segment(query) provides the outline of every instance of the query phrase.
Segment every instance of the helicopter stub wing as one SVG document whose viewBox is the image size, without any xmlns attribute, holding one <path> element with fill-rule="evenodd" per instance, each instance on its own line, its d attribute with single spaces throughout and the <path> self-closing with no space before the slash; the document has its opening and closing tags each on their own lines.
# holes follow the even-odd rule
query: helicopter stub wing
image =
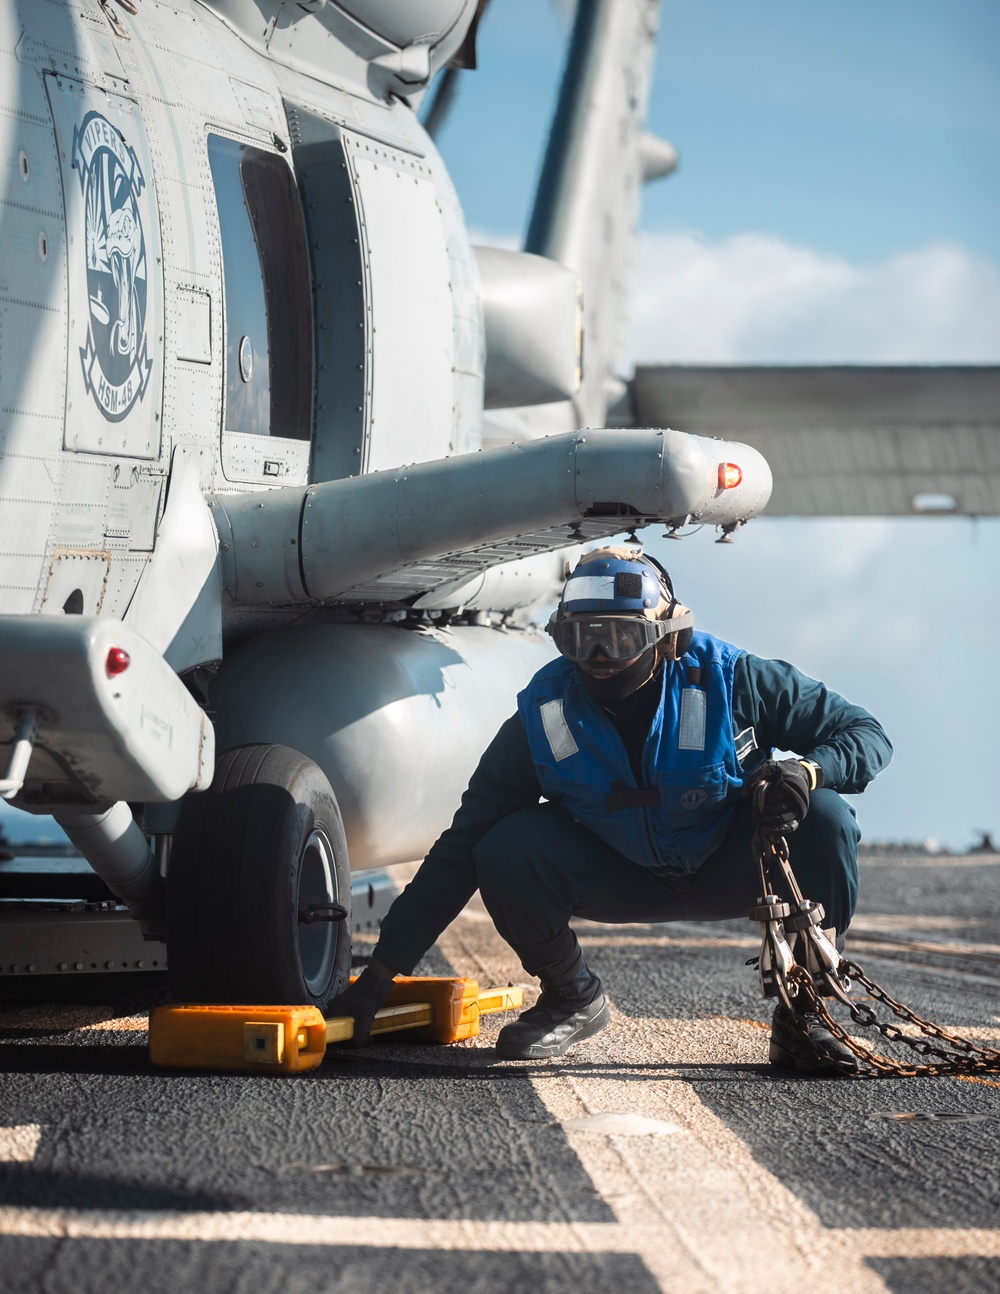
<svg viewBox="0 0 1000 1294">
<path fill-rule="evenodd" d="M 751 444 L 767 457 L 775 478 L 768 516 L 1000 515 L 1000 366 L 638 366 L 629 390 L 630 418 L 636 424 L 665 421 L 695 434 L 729 437 Z"/>
<path fill-rule="evenodd" d="M 677 527 L 690 520 L 732 528 L 750 519 L 766 505 L 771 489 L 770 469 L 760 453 L 748 446 L 658 429 L 599 430 L 572 433 L 310 486 L 281 488 L 262 494 L 214 497 L 212 504 L 220 534 L 224 589 L 232 605 L 331 602 L 380 602 L 404 600 L 495 565 L 658 522 Z"/>
</svg>

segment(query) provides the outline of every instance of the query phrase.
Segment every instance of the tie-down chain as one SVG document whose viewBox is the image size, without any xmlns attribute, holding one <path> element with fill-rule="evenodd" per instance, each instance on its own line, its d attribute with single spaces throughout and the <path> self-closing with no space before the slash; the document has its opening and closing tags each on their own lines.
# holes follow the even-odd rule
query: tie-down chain
<svg viewBox="0 0 1000 1294">
<path fill-rule="evenodd" d="M 897 1077 L 966 1076 L 1000 1072 L 1000 1051 L 984 1047 L 922 1018 L 871 980 L 857 963 L 844 957 L 822 927 L 823 905 L 804 897 L 791 867 L 787 838 L 780 833 L 768 838 L 758 828 L 753 841 L 753 853 L 759 869 L 762 896 L 747 916 L 763 927 L 763 941 L 758 966 L 763 996 L 778 998 L 791 1012 L 792 1025 L 812 1044 L 802 1013 L 816 1013 L 826 1028 L 858 1058 L 858 1069 L 848 1061 L 824 1057 L 825 1062 L 854 1077 Z M 923 1057 L 934 1057 L 925 1062 L 908 1064 L 879 1054 L 853 1038 L 833 1016 L 827 1004 L 833 998 L 847 1006 L 854 1024 L 877 1030 L 888 1041 L 904 1045 Z M 849 997 L 852 980 L 922 1036 L 913 1036 L 892 1022 L 879 1020 L 872 1006 Z M 773 891 L 770 878 L 772 866 L 780 869 L 793 901 L 784 903 Z"/>
</svg>

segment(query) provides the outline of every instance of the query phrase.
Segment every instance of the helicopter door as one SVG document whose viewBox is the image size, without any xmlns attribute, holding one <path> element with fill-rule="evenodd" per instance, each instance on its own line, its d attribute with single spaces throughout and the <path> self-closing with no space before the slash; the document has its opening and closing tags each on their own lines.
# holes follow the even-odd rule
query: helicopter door
<svg viewBox="0 0 1000 1294">
<path fill-rule="evenodd" d="M 311 287 L 301 205 L 291 168 L 281 154 L 220 134 L 208 134 L 208 155 L 216 197 L 224 279 L 225 385 L 222 460 L 226 479 L 239 482 L 297 484 L 307 481 L 312 423 L 312 346 Z"/>
<path fill-rule="evenodd" d="M 127 99 L 63 76 L 45 75 L 45 83 L 55 126 L 66 224 L 69 326 L 64 443 L 65 449 L 152 460 L 159 455 L 163 373 L 161 354 L 163 295 L 159 220 L 149 151 L 139 106 Z"/>
<path fill-rule="evenodd" d="M 424 154 L 357 134 L 302 107 L 285 102 L 296 169 L 301 182 L 316 291 L 317 405 L 313 480 L 331 480 L 443 456 L 456 449 L 456 369 L 465 358 L 456 348 L 457 295 L 444 219 Z"/>
<path fill-rule="evenodd" d="M 348 140 L 348 153 L 357 191 L 368 288 L 373 324 L 371 411 L 367 470 L 379 470 L 410 462 L 440 458 L 452 451 L 455 395 L 455 329 L 453 293 L 447 239 L 435 188 L 423 159 L 356 136 Z"/>
</svg>

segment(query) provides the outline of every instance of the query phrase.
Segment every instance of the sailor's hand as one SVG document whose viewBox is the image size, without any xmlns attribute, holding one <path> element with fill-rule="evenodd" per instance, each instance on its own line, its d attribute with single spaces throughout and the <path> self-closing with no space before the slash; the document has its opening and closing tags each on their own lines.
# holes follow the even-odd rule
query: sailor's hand
<svg viewBox="0 0 1000 1294">
<path fill-rule="evenodd" d="M 743 792 L 752 797 L 752 811 L 764 835 L 769 838 L 791 834 L 799 827 L 808 810 L 811 791 L 822 785 L 822 771 L 815 764 L 794 759 L 765 761 L 754 770 Z"/>
<path fill-rule="evenodd" d="M 353 1039 L 343 1045 L 355 1047 L 365 1047 L 369 1042 L 375 1014 L 393 988 L 393 981 L 380 976 L 370 967 L 366 967 L 353 983 L 327 1004 L 326 1017 L 351 1017 L 354 1021 Z"/>
</svg>

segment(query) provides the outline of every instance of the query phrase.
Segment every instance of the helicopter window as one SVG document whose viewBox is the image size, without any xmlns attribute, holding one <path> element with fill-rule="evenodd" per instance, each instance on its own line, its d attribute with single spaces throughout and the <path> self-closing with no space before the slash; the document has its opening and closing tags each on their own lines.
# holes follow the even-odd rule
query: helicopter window
<svg viewBox="0 0 1000 1294">
<path fill-rule="evenodd" d="M 309 439 L 311 422 L 312 358 L 310 277 L 301 208 L 294 179 L 288 165 L 279 156 L 229 138 L 209 134 L 208 148 L 220 224 L 225 295 L 226 375 L 225 430 L 238 433 Z"/>
</svg>

